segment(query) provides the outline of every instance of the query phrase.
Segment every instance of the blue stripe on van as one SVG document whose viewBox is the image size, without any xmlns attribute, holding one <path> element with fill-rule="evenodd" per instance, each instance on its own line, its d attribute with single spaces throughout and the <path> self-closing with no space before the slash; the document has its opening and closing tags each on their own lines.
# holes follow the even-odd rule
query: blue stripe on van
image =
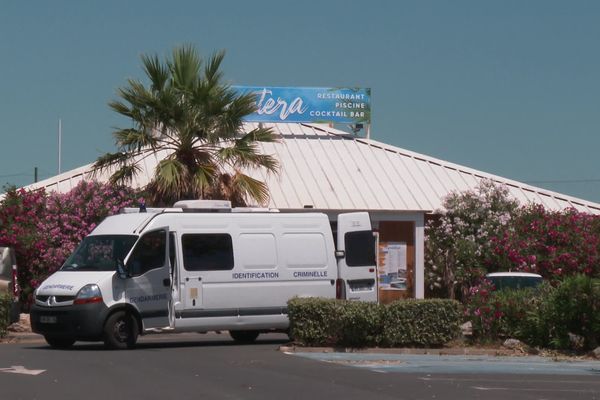
<svg viewBox="0 0 600 400">
<path fill-rule="evenodd" d="M 215 317 L 226 317 L 249 316 L 274 315 L 287 315 L 288 312 L 287 307 L 265 307 L 261 308 L 228 309 L 193 310 L 186 310 L 175 313 L 177 318 L 192 318 Z"/>
</svg>

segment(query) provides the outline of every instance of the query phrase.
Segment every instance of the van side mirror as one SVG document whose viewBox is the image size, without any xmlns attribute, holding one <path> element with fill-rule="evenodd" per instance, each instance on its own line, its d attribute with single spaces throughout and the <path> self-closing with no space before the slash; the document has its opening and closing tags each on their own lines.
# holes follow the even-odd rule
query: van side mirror
<svg viewBox="0 0 600 400">
<path fill-rule="evenodd" d="M 124 263 L 123 260 L 118 259 L 117 262 L 117 274 L 120 279 L 125 279 L 129 277 L 129 274 L 127 268 Z"/>
<path fill-rule="evenodd" d="M 341 250 L 337 250 L 336 252 L 335 250 L 335 256 L 337 259 L 341 259 L 345 257 L 345 251 Z"/>
</svg>

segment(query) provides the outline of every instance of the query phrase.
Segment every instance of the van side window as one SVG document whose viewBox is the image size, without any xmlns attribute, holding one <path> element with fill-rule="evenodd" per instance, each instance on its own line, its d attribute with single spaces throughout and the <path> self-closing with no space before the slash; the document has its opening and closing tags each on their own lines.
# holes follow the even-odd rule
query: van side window
<svg viewBox="0 0 600 400">
<path fill-rule="evenodd" d="M 182 234 L 182 245 L 184 268 L 188 271 L 229 270 L 233 269 L 234 264 L 232 241 L 230 234 Z"/>
<path fill-rule="evenodd" d="M 165 230 L 159 230 L 148 233 L 141 238 L 135 247 L 131 256 L 127 263 L 127 268 L 131 276 L 139 276 L 153 269 L 164 267 L 165 261 L 166 249 Z"/>
<path fill-rule="evenodd" d="M 372 231 L 368 231 L 361 231 L 349 232 L 345 234 L 346 262 L 349 267 L 363 266 L 376 266 L 375 249 L 375 238 Z"/>
</svg>

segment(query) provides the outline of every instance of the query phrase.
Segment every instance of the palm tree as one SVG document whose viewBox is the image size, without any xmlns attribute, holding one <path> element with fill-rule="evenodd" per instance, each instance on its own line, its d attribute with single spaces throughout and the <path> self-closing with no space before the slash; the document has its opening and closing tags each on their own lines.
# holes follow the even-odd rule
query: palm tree
<svg viewBox="0 0 600 400">
<path fill-rule="evenodd" d="M 245 172 L 255 169 L 263 169 L 276 174 L 280 165 L 272 155 L 261 154 L 257 145 L 261 142 L 273 142 L 277 139 L 270 129 L 260 127 L 248 132 L 243 131 L 243 117 L 255 111 L 255 99 L 253 95 L 239 95 L 227 85 L 223 83 L 220 68 L 224 55 L 224 51 L 216 52 L 203 66 L 203 61 L 193 47 L 185 46 L 173 49 L 172 57 L 163 63 L 155 56 L 142 56 L 143 67 L 149 82 L 148 87 L 136 80 L 128 80 L 128 85 L 118 90 L 119 99 L 108 104 L 116 112 L 131 119 L 133 127 L 115 130 L 114 135 L 118 151 L 114 153 L 108 153 L 98 158 L 94 165 L 94 171 L 113 171 L 109 181 L 116 184 L 129 184 L 140 171 L 143 160 L 152 155 L 163 157 L 158 163 L 151 181 L 146 188 L 155 204 L 168 204 L 180 199 L 223 198 L 230 199 L 234 205 L 243 205 L 250 201 L 264 204 L 268 202 L 269 194 L 265 183 L 249 176 Z"/>
</svg>

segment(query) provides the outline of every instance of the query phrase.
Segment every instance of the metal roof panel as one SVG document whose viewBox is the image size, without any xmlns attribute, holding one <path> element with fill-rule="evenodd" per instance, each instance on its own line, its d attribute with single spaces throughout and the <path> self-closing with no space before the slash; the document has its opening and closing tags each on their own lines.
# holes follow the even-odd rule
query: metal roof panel
<svg viewBox="0 0 600 400">
<path fill-rule="evenodd" d="M 600 214 L 600 204 L 561 194 L 438 159 L 369 139 L 358 138 L 325 125 L 311 124 L 261 124 L 280 136 L 279 142 L 259 144 L 264 153 L 273 155 L 279 160 L 281 167 L 280 174 L 267 174 L 263 171 L 248 171 L 250 175 L 267 182 L 270 189 L 269 207 L 282 208 L 299 208 L 309 204 L 316 208 L 342 210 L 353 209 L 412 211 L 431 211 L 441 207 L 443 198 L 453 191 L 473 190 L 482 179 L 490 179 L 499 184 L 507 185 L 510 195 L 522 204 L 539 203 L 552 210 L 560 210 L 573 207 L 581 211 Z M 92 163 L 25 187 L 29 189 L 45 188 L 49 190 L 68 191 L 83 179 L 91 179 Z M 158 163 L 167 153 L 163 152 L 156 157 L 149 157 L 143 161 L 143 171 L 133 182 L 134 187 L 144 187 L 150 180 Z M 109 172 L 96 174 L 95 180 L 108 181 Z M 249 131 L 262 125 L 255 123 L 245 123 L 244 130 Z"/>
</svg>

